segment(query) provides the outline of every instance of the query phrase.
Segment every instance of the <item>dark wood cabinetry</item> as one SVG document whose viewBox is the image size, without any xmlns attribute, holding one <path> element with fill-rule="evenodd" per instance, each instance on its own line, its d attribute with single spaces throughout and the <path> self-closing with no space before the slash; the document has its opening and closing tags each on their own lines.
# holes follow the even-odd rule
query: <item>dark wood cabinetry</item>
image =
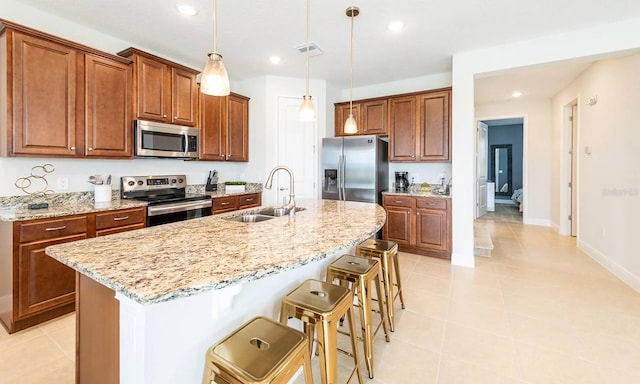
<svg viewBox="0 0 640 384">
<path fill-rule="evenodd" d="M 450 199 L 440 198 L 388 195 L 383 196 L 383 205 L 387 212 L 387 219 L 383 231 L 383 238 L 398 243 L 400 250 L 419 254 L 447 259 L 451 259 L 451 214 Z"/>
<path fill-rule="evenodd" d="M 201 94 L 200 122 L 201 132 L 201 145 L 200 160 L 206 160 L 229 161 L 248 162 L 249 99 L 247 97 L 232 93 L 228 96 L 220 97 Z"/>
<path fill-rule="evenodd" d="M 353 114 L 358 127 L 358 132 L 354 134 L 348 134 L 344 133 L 344 124 L 349 115 L 350 109 L 350 105 L 348 102 L 335 104 L 335 136 L 366 135 L 387 135 L 387 114 L 388 102 L 386 98 L 383 99 L 374 99 L 372 100 L 353 102 Z"/>
<path fill-rule="evenodd" d="M 213 214 L 216 214 L 234 211 L 236 210 L 257 207 L 262 204 L 261 199 L 262 193 L 248 193 L 250 194 L 232 195 L 212 198 L 212 210 Z"/>
<path fill-rule="evenodd" d="M 133 78 L 134 98 L 133 103 L 135 113 L 138 119 L 150 120 L 187 126 L 195 126 L 197 121 L 197 89 L 196 77 L 199 71 L 191 69 L 134 48 L 130 48 L 118 53 L 119 55 L 133 60 L 134 73 Z"/>
<path fill-rule="evenodd" d="M 21 330 L 72 311 L 75 307 L 75 271 L 45 254 L 47 246 L 145 227 L 146 218 L 146 207 L 140 207 L 92 214 L 68 216 L 59 218 L 41 219 L 16 222 L 0 222 L 1 241 L 0 248 L 0 278 L 3 282 L 1 286 L 0 299 L 10 301 L 0 306 L 0 319 L 11 333 Z"/>
<path fill-rule="evenodd" d="M 408 162 L 450 161 L 451 143 L 450 136 L 451 130 L 450 107 L 450 89 L 446 89 L 416 94 L 390 98 L 389 103 L 389 161 Z"/>
<path fill-rule="evenodd" d="M 12 23 L 0 20 L 4 28 L 0 34 L 0 47 L 7 66 L 1 76 L 7 81 L 0 81 L 0 92 L 7 97 L 0 98 L 0 107 L 7 111 L 7 115 L 2 117 L 0 126 L 1 134 L 7 138 L 6 143 L 1 150 L 2 155 L 13 156 L 82 157 L 105 157 L 128 158 L 132 157 L 130 131 L 130 79 L 129 60 L 112 55 Z"/>
</svg>

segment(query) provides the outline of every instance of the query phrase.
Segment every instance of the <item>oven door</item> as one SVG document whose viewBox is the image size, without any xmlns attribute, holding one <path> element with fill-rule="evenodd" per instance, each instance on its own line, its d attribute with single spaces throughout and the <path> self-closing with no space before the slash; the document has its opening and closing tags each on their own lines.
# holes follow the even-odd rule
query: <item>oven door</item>
<svg viewBox="0 0 640 384">
<path fill-rule="evenodd" d="M 212 215 L 212 202 L 209 198 L 208 200 L 203 200 L 183 202 L 163 204 L 154 205 L 147 208 L 147 225 L 148 227 L 180 221 L 208 216 Z"/>
</svg>

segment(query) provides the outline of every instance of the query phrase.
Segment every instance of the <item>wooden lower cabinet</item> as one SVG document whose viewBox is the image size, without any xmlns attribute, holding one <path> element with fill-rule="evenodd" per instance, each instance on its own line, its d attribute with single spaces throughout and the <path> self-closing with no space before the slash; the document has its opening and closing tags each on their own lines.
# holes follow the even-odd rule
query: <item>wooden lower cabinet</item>
<svg viewBox="0 0 640 384">
<path fill-rule="evenodd" d="M 261 193 L 249 193 L 251 194 L 231 195 L 220 197 L 216 197 L 212 199 L 212 210 L 213 214 L 231 212 L 237 210 L 261 206 Z"/>
<path fill-rule="evenodd" d="M 75 307 L 76 281 L 75 271 L 45 254 L 46 247 L 57 244 L 70 242 L 144 227 L 146 223 L 146 207 L 52 218 L 10 222 L 0 222 L 0 320 L 7 329 L 10 334 L 73 311 Z"/>
<path fill-rule="evenodd" d="M 387 213 L 387 219 L 383 231 L 383 239 L 398 243 L 399 250 L 418 254 L 446 259 L 451 259 L 451 200 L 446 198 L 438 198 L 390 195 L 386 194 L 383 199 L 383 205 Z"/>
</svg>

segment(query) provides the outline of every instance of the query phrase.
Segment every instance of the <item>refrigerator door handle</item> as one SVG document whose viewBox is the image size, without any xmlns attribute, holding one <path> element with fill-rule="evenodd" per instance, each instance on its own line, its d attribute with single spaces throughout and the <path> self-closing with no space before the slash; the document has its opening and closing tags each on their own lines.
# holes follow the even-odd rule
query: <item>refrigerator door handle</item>
<svg viewBox="0 0 640 384">
<path fill-rule="evenodd" d="M 342 175 L 343 157 L 344 156 L 340 155 L 338 161 L 337 183 L 338 193 L 338 200 L 343 200 L 342 179 Z"/>
<path fill-rule="evenodd" d="M 346 157 L 347 156 L 343 155 L 341 157 L 340 171 L 341 177 L 341 181 L 340 185 L 342 197 L 341 200 L 347 201 L 346 200 L 345 177 Z"/>
</svg>

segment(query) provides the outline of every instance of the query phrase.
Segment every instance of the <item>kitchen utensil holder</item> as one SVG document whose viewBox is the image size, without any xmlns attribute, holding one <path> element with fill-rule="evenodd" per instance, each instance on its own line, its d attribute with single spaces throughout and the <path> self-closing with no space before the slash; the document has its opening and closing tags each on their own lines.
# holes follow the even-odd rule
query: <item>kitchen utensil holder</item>
<svg viewBox="0 0 640 384">
<path fill-rule="evenodd" d="M 102 185 L 95 185 L 94 190 L 94 201 L 97 203 L 102 202 L 106 202 L 111 201 L 112 193 L 112 189 L 110 184 L 104 184 Z"/>
</svg>

